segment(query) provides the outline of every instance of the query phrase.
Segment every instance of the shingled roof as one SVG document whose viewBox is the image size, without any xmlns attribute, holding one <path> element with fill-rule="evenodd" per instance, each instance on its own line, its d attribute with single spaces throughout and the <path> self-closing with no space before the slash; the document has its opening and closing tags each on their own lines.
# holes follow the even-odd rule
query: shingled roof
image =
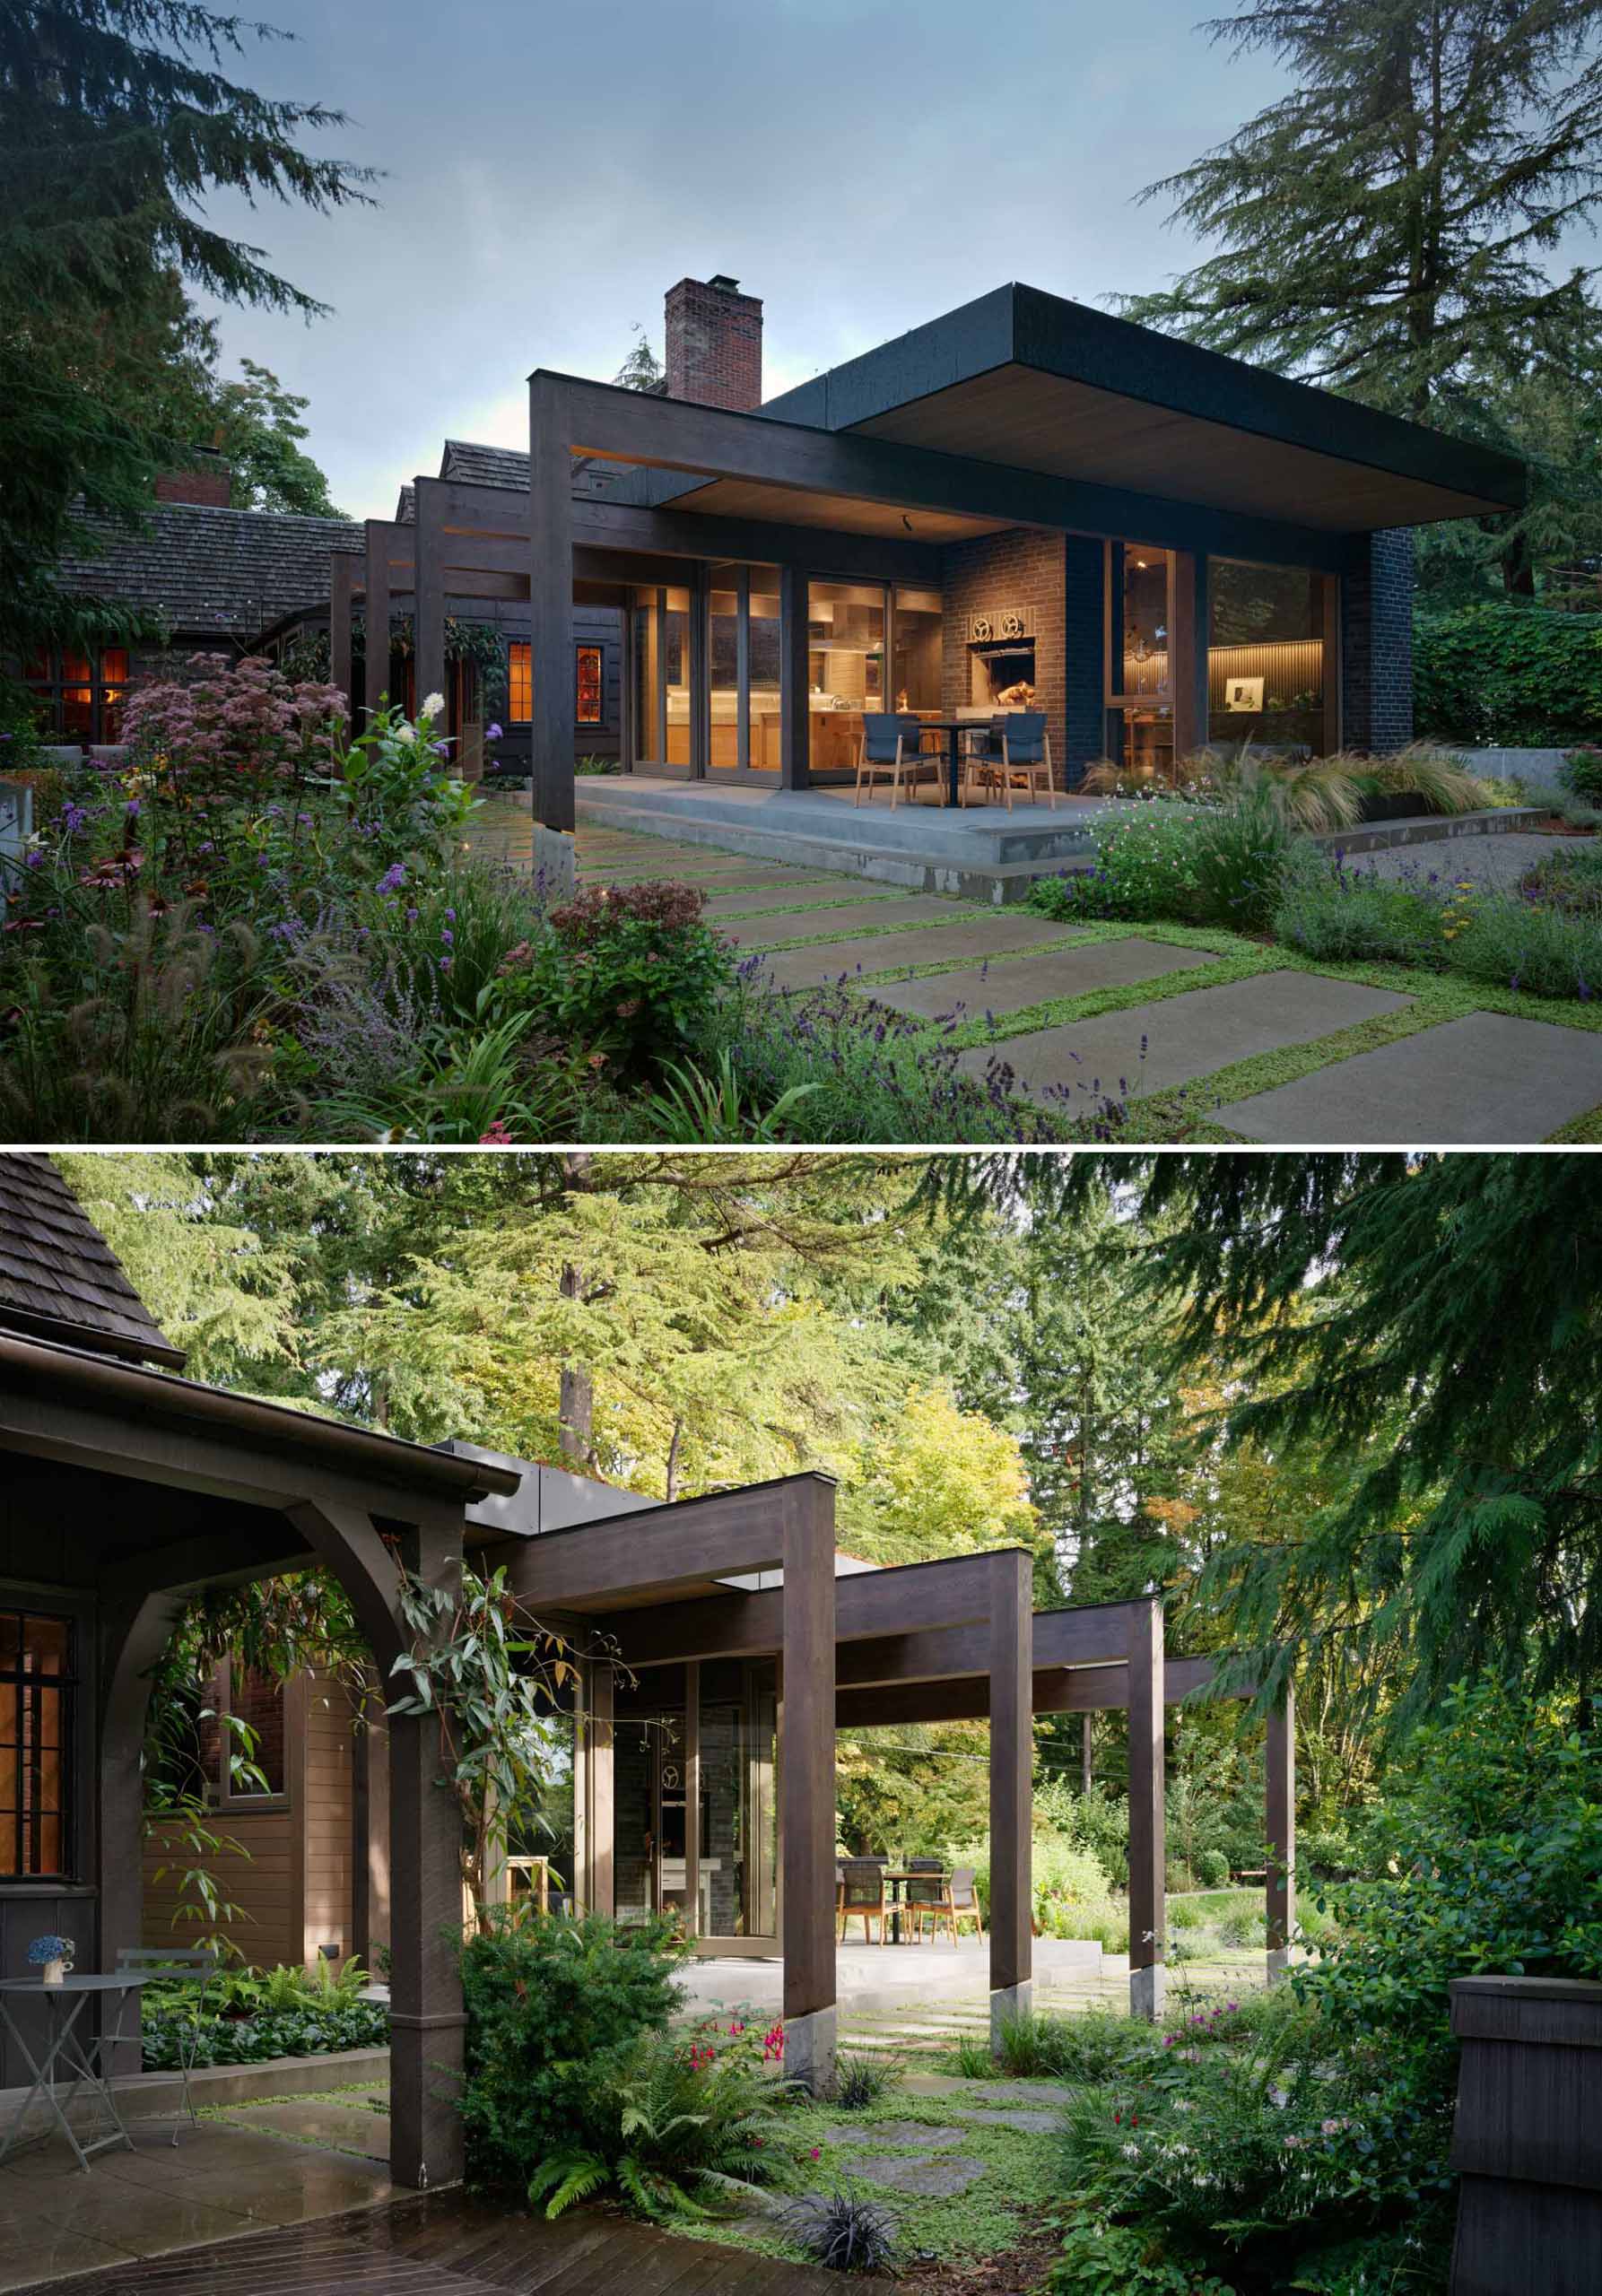
<svg viewBox="0 0 1602 2296">
<path fill-rule="evenodd" d="M 42 1153 L 0 1153 L 0 1327 L 130 1360 L 181 1368 L 185 1355 L 167 1341 L 126 1275 L 120 1263 L 51 1161 Z"/>
<path fill-rule="evenodd" d="M 253 638 L 266 626 L 297 609 L 327 604 L 329 594 L 329 553 L 333 549 L 361 550 L 363 528 L 350 520 L 274 511 L 224 509 L 185 503 L 159 503 L 151 510 L 149 532 L 135 535 L 104 519 L 85 516 L 83 524 L 104 538 L 104 554 L 65 557 L 55 570 L 59 585 L 70 593 L 129 602 L 166 618 L 176 636 Z"/>
</svg>

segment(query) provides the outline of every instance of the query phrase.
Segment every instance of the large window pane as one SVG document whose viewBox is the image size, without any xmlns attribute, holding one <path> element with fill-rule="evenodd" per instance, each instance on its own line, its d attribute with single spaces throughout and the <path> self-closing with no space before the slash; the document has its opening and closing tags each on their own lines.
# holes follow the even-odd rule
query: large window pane
<svg viewBox="0 0 1602 2296">
<path fill-rule="evenodd" d="M 715 772 L 729 771 L 741 764 L 738 676 L 740 605 L 737 569 L 729 565 L 714 568 L 709 602 L 710 620 L 709 632 L 710 744 L 709 767 Z"/>
<path fill-rule="evenodd" d="M 1111 643 L 1110 666 L 1110 694 L 1132 699 L 1170 698 L 1171 690 L 1171 639 L 1172 553 L 1167 550 L 1117 541 L 1109 544 Z"/>
<path fill-rule="evenodd" d="M 70 1621 L 11 1610 L 0 1616 L 0 1874 L 10 1878 L 51 1877 L 65 1873 L 68 1855 L 68 1805 L 74 1679 L 74 1631 Z"/>
<path fill-rule="evenodd" d="M 753 770 L 777 775 L 780 763 L 780 633 L 779 570 L 776 567 L 753 565 L 750 569 L 750 762 Z"/>
<path fill-rule="evenodd" d="M 899 587 L 894 592 L 892 692 L 895 711 L 937 718 L 942 712 L 944 604 L 940 593 Z"/>
<path fill-rule="evenodd" d="M 813 773 L 854 768 L 863 729 L 863 713 L 885 709 L 884 586 L 813 580 L 809 587 L 808 625 L 810 766 Z"/>
<path fill-rule="evenodd" d="M 1309 570 L 1213 558 L 1208 566 L 1208 739 L 1215 746 L 1250 741 L 1262 746 L 1300 746 L 1317 752 L 1325 747 L 1324 576 Z"/>
<path fill-rule="evenodd" d="M 700 1671 L 701 1874 L 701 1934 L 718 1937 L 773 1937 L 777 1925 L 776 1665 L 771 1661 L 702 1663 Z"/>
</svg>

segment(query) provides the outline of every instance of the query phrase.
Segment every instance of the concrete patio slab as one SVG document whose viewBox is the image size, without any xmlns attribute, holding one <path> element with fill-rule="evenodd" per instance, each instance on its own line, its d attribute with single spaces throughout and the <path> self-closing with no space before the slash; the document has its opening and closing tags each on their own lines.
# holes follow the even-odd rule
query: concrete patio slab
<svg viewBox="0 0 1602 2296">
<path fill-rule="evenodd" d="M 987 2173 L 985 2163 L 971 2155 L 944 2154 L 927 2159 L 913 2155 L 871 2155 L 850 2162 L 853 2174 L 873 2183 L 915 2197 L 953 2197 L 981 2180 Z"/>
<path fill-rule="evenodd" d="M 736 889 L 709 895 L 704 914 L 710 919 L 778 908 L 788 901 L 822 901 L 833 893 L 838 899 L 840 881 L 837 878 L 793 877 L 787 879 L 770 878 L 754 881 L 744 872 L 732 873 Z M 796 911 L 792 933 L 807 931 L 809 912 Z"/>
<path fill-rule="evenodd" d="M 1216 1111 L 1219 1124 L 1252 1140 L 1313 1145 L 1485 1145 L 1534 1144 L 1602 1104 L 1602 1034 L 1505 1015 L 1475 1013 L 1345 1061 Z"/>
<path fill-rule="evenodd" d="M 1013 1068 L 1020 1089 L 1040 1098 L 1060 1090 L 1121 1100 L 1171 1089 L 1250 1057 L 1312 1040 L 1410 1004 L 1411 998 L 1319 976 L 1286 970 L 1212 987 L 970 1049 L 960 1056 L 959 1066 L 980 1077 L 995 1059 Z"/>
<path fill-rule="evenodd" d="M 355 2100 L 349 2107 L 311 2100 L 289 2100 L 280 2102 L 266 2102 L 237 2109 L 236 2124 L 265 2134 L 326 2144 L 335 2149 L 388 2162 L 389 2125 L 387 2113 L 372 2111 Z"/>
<path fill-rule="evenodd" d="M 804 917 L 780 915 L 724 926 L 725 932 L 742 950 L 760 947 L 803 935 L 837 935 L 843 937 L 860 932 L 905 924 L 949 922 L 953 927 L 971 919 L 971 912 L 940 897 L 917 896 L 902 899 L 881 896 L 814 909 Z"/>
<path fill-rule="evenodd" d="M 1005 952 L 1047 947 L 1073 931 L 1028 912 L 990 913 L 969 909 L 958 913 L 951 924 L 884 935 L 848 939 L 777 952 L 766 960 L 762 977 L 778 988 L 830 986 L 841 978 L 949 960 L 953 964 Z"/>
<path fill-rule="evenodd" d="M 952 1013 L 960 1004 L 963 1020 L 981 1018 L 988 1013 L 1004 1014 L 1034 1004 L 1206 966 L 1211 960 L 1208 953 L 1133 938 L 1068 947 L 1056 952 L 881 986 L 867 991 L 875 1001 L 904 1013 L 936 1019 Z"/>
</svg>

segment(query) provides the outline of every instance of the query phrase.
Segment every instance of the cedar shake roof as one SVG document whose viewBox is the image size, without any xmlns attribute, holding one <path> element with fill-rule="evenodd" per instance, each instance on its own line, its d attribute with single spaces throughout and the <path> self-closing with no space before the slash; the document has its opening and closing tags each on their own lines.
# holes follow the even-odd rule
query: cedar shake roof
<svg viewBox="0 0 1602 2296">
<path fill-rule="evenodd" d="M 294 610 L 326 604 L 329 595 L 329 552 L 335 549 L 361 550 L 363 528 L 350 520 L 275 511 L 225 509 L 183 503 L 158 503 L 152 508 L 148 532 L 135 535 L 108 520 L 85 513 L 83 525 L 104 538 L 103 554 L 65 557 L 55 569 L 60 587 L 74 594 L 126 601 L 166 617 L 175 637 L 254 639 L 262 630 Z"/>
<path fill-rule="evenodd" d="M 0 1153 L 0 1327 L 133 1361 L 181 1368 L 185 1355 L 167 1341 L 134 1289 L 117 1257 L 49 1158 L 42 1153 Z"/>
</svg>

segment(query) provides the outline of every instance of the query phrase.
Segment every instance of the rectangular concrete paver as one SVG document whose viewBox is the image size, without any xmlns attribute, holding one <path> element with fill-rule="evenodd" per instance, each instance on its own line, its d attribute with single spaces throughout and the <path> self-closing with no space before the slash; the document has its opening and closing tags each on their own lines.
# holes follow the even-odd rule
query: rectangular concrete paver
<svg viewBox="0 0 1602 2296">
<path fill-rule="evenodd" d="M 1058 1091 L 1110 1099 L 1133 1098 L 1183 1084 L 1246 1058 L 1325 1036 L 1411 1004 L 1413 999 L 1320 976 L 1286 970 L 1206 988 L 971 1049 L 959 1057 L 960 1067 L 982 1076 L 994 1058 L 1012 1067 L 1020 1087 L 1038 1098 Z"/>
<path fill-rule="evenodd" d="M 735 890 L 720 891 L 707 900 L 705 913 L 711 919 L 779 909 L 790 902 L 822 903 L 839 893 L 838 878 L 749 881 L 740 877 Z M 795 910 L 789 937 L 811 930 L 811 911 Z"/>
<path fill-rule="evenodd" d="M 875 1001 L 909 1013 L 937 1019 L 959 1012 L 962 1021 L 980 1020 L 988 1013 L 1004 1014 L 1038 1003 L 1201 967 L 1213 961 L 1207 952 L 1166 945 L 1137 937 L 1065 948 L 1058 952 L 885 985 L 870 991 Z"/>
<path fill-rule="evenodd" d="M 1511 1016 L 1475 1013 L 1216 1111 L 1219 1124 L 1250 1139 L 1314 1145 L 1489 1145 L 1537 1142 L 1602 1104 L 1602 1034 Z"/>
<path fill-rule="evenodd" d="M 865 936 L 779 952 L 766 960 L 762 976 L 781 988 L 827 985 L 856 975 L 949 960 L 954 963 L 1001 952 L 1047 945 L 1070 931 L 1037 917 L 1008 915 L 1000 911 L 971 909 L 958 912 L 953 924 L 873 937 Z"/>
<path fill-rule="evenodd" d="M 945 918 L 958 925 L 969 912 L 956 901 L 928 895 L 915 895 L 898 900 L 867 899 L 843 902 L 816 910 L 803 921 L 779 916 L 726 927 L 730 938 L 744 949 L 797 937 L 800 934 L 838 934 L 843 937 L 867 929 L 871 930 L 903 923 L 933 923 Z"/>
</svg>

